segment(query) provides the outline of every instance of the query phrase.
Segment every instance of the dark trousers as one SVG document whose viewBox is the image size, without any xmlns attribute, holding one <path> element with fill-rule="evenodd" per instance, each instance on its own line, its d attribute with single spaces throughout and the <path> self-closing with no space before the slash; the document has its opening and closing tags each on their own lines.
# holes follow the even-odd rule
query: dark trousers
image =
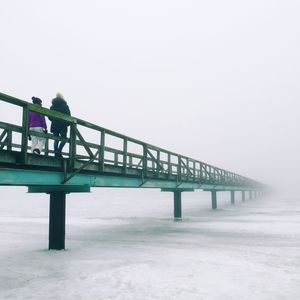
<svg viewBox="0 0 300 300">
<path fill-rule="evenodd" d="M 54 152 L 58 154 L 61 154 L 63 148 L 66 143 L 67 142 L 56 140 L 54 140 Z M 67 138 L 67 131 L 65 130 L 61 131 L 55 131 L 53 132 L 54 136 L 63 138 Z"/>
</svg>

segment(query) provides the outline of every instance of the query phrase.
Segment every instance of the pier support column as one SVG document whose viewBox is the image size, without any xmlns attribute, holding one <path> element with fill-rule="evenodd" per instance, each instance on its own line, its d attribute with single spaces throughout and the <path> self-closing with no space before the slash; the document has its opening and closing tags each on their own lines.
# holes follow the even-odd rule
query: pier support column
<svg viewBox="0 0 300 300">
<path fill-rule="evenodd" d="M 182 218 L 182 214 L 181 197 L 181 191 L 176 191 L 172 192 L 174 193 L 174 219 L 180 219 Z"/>
<path fill-rule="evenodd" d="M 181 197 L 182 192 L 192 192 L 195 190 L 191 188 L 162 188 L 161 191 L 164 192 L 171 192 L 173 193 L 174 201 L 174 220 L 181 220 L 182 216 L 182 212 Z"/>
<path fill-rule="evenodd" d="M 50 192 L 50 200 L 49 223 L 49 250 L 53 249 L 54 250 L 61 250 L 65 249 L 65 226 L 66 196 L 66 192 Z"/>
<path fill-rule="evenodd" d="M 249 191 L 249 199 L 252 199 L 252 191 Z"/>
<path fill-rule="evenodd" d="M 217 209 L 217 191 L 213 190 L 212 192 L 211 190 L 212 202 L 212 209 Z"/>
<path fill-rule="evenodd" d="M 65 249 L 65 229 L 66 221 L 65 223 L 66 215 L 66 194 L 71 193 L 79 193 L 90 192 L 90 186 L 86 185 L 69 186 L 67 185 L 36 185 L 32 186 L 28 186 L 28 193 L 45 193 L 50 195 L 49 221 L 49 250 L 61 250 Z"/>
<path fill-rule="evenodd" d="M 235 203 L 235 191 L 231 191 L 231 204 L 234 205 Z"/>
<path fill-rule="evenodd" d="M 245 202 L 245 191 L 242 191 L 242 202 Z"/>
<path fill-rule="evenodd" d="M 257 191 L 255 189 L 254 193 L 254 197 L 256 200 L 257 196 Z"/>
</svg>

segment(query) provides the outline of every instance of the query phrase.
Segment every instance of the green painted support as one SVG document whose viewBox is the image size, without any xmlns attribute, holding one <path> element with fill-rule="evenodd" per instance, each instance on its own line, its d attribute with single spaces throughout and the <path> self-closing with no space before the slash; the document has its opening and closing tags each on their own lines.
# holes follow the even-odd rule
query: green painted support
<svg viewBox="0 0 300 300">
<path fill-rule="evenodd" d="M 104 128 L 101 132 L 100 148 L 99 157 L 99 171 L 102 173 L 104 170 L 105 151 L 105 131 Z"/>
<path fill-rule="evenodd" d="M 29 116 L 28 117 L 29 111 L 27 107 L 23 107 L 22 125 L 23 129 L 21 140 L 21 146 L 22 144 L 21 151 L 21 163 L 23 164 L 27 164 L 28 150 L 28 136 L 29 128 L 28 124 Z"/>
<path fill-rule="evenodd" d="M 69 153 L 69 164 L 68 169 L 69 172 L 73 172 L 75 163 L 76 151 L 76 124 L 71 124 L 70 127 L 70 136 Z"/>
<path fill-rule="evenodd" d="M 242 191 L 242 201 L 245 202 L 245 191 Z"/>
<path fill-rule="evenodd" d="M 174 192 L 174 219 L 181 219 L 182 217 L 182 213 L 181 196 L 181 191 L 179 190 L 175 191 Z"/>
<path fill-rule="evenodd" d="M 50 192 L 50 200 L 49 223 L 49 250 L 61 250 L 65 249 L 65 219 L 66 197 L 66 192 Z"/>
<path fill-rule="evenodd" d="M 164 192 L 173 192 L 174 198 L 174 219 L 177 220 L 181 219 L 182 217 L 182 212 L 181 197 L 181 193 L 184 192 L 192 192 L 195 190 L 191 188 L 182 188 L 178 189 L 170 188 L 162 188 L 161 191 Z"/>
<path fill-rule="evenodd" d="M 74 193 L 89 193 L 90 191 L 90 186 L 86 185 L 80 185 L 76 186 L 68 185 L 52 185 L 54 186 L 48 185 L 38 185 L 34 186 L 28 186 L 28 193 L 50 193 L 55 192 Z"/>
<path fill-rule="evenodd" d="M 142 160 L 143 172 L 142 180 L 145 180 L 143 179 L 147 176 L 148 162 L 148 154 L 147 145 L 145 145 L 147 144 L 143 145 L 143 156 Z"/>
<path fill-rule="evenodd" d="M 184 192 L 194 192 L 194 189 L 192 188 L 161 188 L 161 191 L 164 192 L 173 192 L 177 191 Z"/>
<path fill-rule="evenodd" d="M 0 186 L 28 186 L 29 193 L 50 193 L 49 232 L 49 249 L 65 249 L 65 228 L 66 194 L 74 192 L 90 192 L 90 187 L 104 187 L 159 188 L 166 191 L 173 192 L 174 200 L 174 218 L 182 218 L 181 196 L 182 192 L 198 189 L 210 191 L 212 195 L 212 208 L 217 210 L 217 191 L 231 191 L 231 203 L 234 203 L 234 191 L 242 188 L 245 199 L 245 189 L 249 192 L 252 199 L 252 191 L 266 188 L 263 184 L 246 177 L 221 169 L 205 163 L 146 143 L 77 118 L 53 111 L 4 94 L 0 92 L 0 102 L 5 102 L 22 108 L 22 122 L 21 126 L 0 121 Z M 45 155 L 36 155 L 28 152 L 28 115 L 29 111 L 55 118 L 70 125 L 70 137 L 66 139 L 47 134 L 34 133 L 38 136 L 47 137 Z M 53 151 L 48 149 L 48 143 L 54 140 L 59 140 L 67 143 L 68 153 L 64 152 L 64 159 L 52 156 Z M 80 134 L 79 128 L 93 130 L 93 136 L 101 135 L 100 142 Z M 122 147 L 109 147 L 106 142 L 107 135 L 108 141 L 112 138 L 124 143 Z M 21 141 L 13 141 L 12 137 L 16 135 L 21 136 Z M 82 154 L 82 146 L 86 153 Z"/>
<path fill-rule="evenodd" d="M 128 141 L 129 140 L 125 139 L 123 141 L 123 174 L 126 175 L 127 173 L 127 159 L 128 145 Z"/>
<path fill-rule="evenodd" d="M 249 199 L 252 199 L 252 191 L 249 191 Z"/>
<path fill-rule="evenodd" d="M 212 200 L 212 209 L 217 209 L 217 192 L 216 190 L 212 190 L 211 192 Z"/>
<path fill-rule="evenodd" d="M 4 140 L 2 135 L 0 152 L 6 146 L 9 157 L 5 153 L 5 157 L 10 159 L 4 161 L 2 153 L 0 153 L 0 166 L 11 170 L 24 168 L 34 170 L 46 170 L 50 173 L 59 171 L 63 168 L 61 159 L 51 156 L 36 157 L 28 152 L 28 112 L 31 111 L 66 122 L 70 125 L 70 137 L 66 139 L 55 137 L 50 134 L 46 135 L 47 141 L 60 140 L 68 143 L 68 153 L 64 152 L 64 157 L 67 161 L 64 177 L 60 183 L 74 184 L 72 176 L 77 172 L 97 177 L 104 174 L 122 177 L 122 181 L 126 181 L 119 186 L 127 186 L 129 177 L 142 182 L 134 187 L 142 187 L 150 179 L 158 179 L 154 186 L 161 188 L 167 187 L 178 188 L 193 188 L 213 190 L 235 190 L 239 187 L 247 190 L 264 188 L 264 185 L 251 179 L 190 158 L 146 143 L 77 118 L 32 104 L 0 92 L 0 102 L 4 102 L 23 108 L 22 126 L 6 123 L 0 121 L 0 130 L 5 130 L 11 134 L 21 134 L 21 141 L 13 144 L 9 137 Z M 123 149 L 105 147 L 105 135 L 123 141 Z M 78 128 L 83 128 L 94 131 L 95 136 L 101 133 L 101 142 L 81 135 Z M 129 170 L 127 157 L 132 158 L 136 161 Z M 88 155 L 82 155 L 80 150 L 83 146 Z M 92 177 L 88 185 L 93 186 L 95 181 Z M 0 185 L 6 185 L 7 175 L 4 181 L 0 181 Z M 37 180 L 33 180 L 27 185 L 35 185 Z M 114 166 L 112 163 L 111 156 L 116 158 Z M 166 180 L 170 182 L 166 184 L 158 182 Z M 156 165 L 156 169 L 151 167 L 151 162 Z M 128 152 L 127 142 L 130 149 L 136 149 Z M 19 148 L 17 152 L 11 150 L 13 145 L 13 149 Z M 111 181 L 108 186 L 116 186 Z M 23 185 L 14 182 L 11 185 Z M 50 185 L 58 184 L 51 181 Z M 49 154 L 47 146 L 45 153 Z M 141 145 L 144 149 L 141 154 Z M 157 152 L 157 157 L 152 153 Z M 66 173 L 72 173 L 68 177 Z M 86 163 L 86 159 L 91 160 Z M 51 149 L 50 154 L 54 153 Z"/>
<path fill-rule="evenodd" d="M 10 151 L 12 150 L 12 130 L 8 130 L 7 135 L 6 141 L 7 143 L 7 150 Z"/>
<path fill-rule="evenodd" d="M 168 153 L 168 179 L 170 179 L 172 174 L 172 170 L 171 159 L 171 155 L 172 154 Z"/>
<path fill-rule="evenodd" d="M 235 203 L 235 191 L 231 191 L 231 204 L 234 205 Z"/>
</svg>

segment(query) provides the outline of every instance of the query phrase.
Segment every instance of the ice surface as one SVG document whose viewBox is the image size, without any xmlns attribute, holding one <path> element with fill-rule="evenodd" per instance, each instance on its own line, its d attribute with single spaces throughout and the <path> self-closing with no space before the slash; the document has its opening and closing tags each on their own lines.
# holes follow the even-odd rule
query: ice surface
<svg viewBox="0 0 300 300">
<path fill-rule="evenodd" d="M 299 200 L 295 198 L 273 197 L 249 200 L 242 204 L 239 194 L 235 206 L 230 205 L 230 193 L 220 194 L 219 209 L 215 211 L 210 210 L 210 194 L 205 192 L 183 193 L 183 221 L 175 222 L 172 217 L 173 210 L 172 193 L 161 193 L 155 190 L 121 190 L 99 189 L 90 194 L 68 194 L 67 206 L 66 251 L 48 251 L 48 200 L 46 195 L 26 194 L 24 189 L 13 191 L 17 196 L 10 196 L 11 189 L 1 187 L 2 193 L 0 204 L 0 299 L 177 299 L 283 299 L 296 300 L 300 299 L 300 215 Z"/>
</svg>

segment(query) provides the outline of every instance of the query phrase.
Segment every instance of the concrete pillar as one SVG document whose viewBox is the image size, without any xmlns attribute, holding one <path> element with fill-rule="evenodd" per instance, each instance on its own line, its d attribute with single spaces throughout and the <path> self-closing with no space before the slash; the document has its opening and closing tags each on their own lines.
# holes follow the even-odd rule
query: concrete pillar
<svg viewBox="0 0 300 300">
<path fill-rule="evenodd" d="M 249 199 L 252 199 L 252 191 L 249 191 Z"/>
<path fill-rule="evenodd" d="M 65 249 L 65 216 L 66 192 L 50 192 L 50 200 L 49 223 L 49 250 L 53 249 L 56 250 L 60 250 Z"/>
<path fill-rule="evenodd" d="M 235 191 L 231 191 L 231 204 L 234 205 L 235 203 Z"/>
<path fill-rule="evenodd" d="M 174 218 L 177 219 L 181 219 L 182 215 L 181 197 L 181 191 L 177 191 L 179 190 L 173 192 L 174 194 Z"/>
<path fill-rule="evenodd" d="M 215 191 L 211 191 L 212 201 L 212 209 L 217 209 L 217 191 L 213 190 Z"/>
</svg>

